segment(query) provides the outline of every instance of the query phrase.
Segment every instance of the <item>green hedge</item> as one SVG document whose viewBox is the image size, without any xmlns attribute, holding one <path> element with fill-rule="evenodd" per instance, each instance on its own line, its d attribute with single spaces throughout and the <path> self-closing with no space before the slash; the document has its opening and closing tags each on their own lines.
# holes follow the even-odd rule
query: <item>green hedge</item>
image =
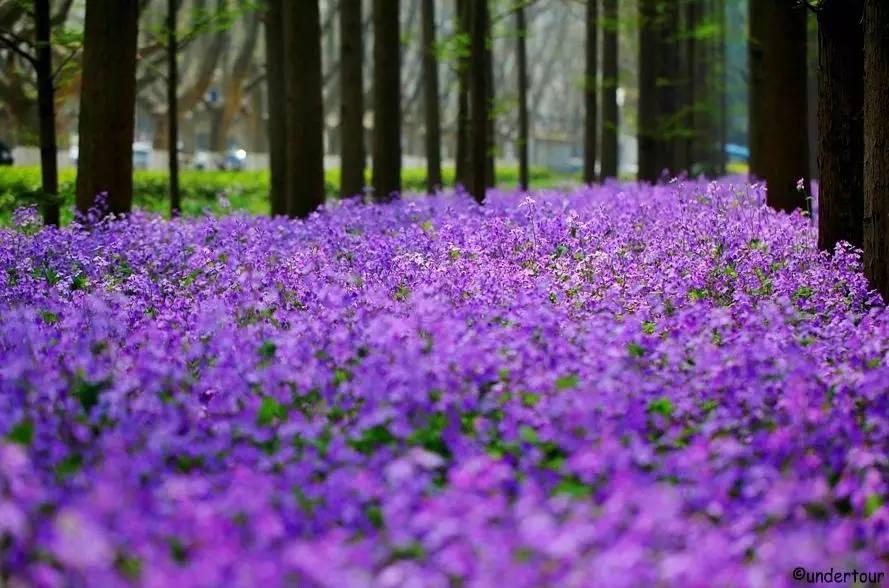
<svg viewBox="0 0 889 588">
<path fill-rule="evenodd" d="M 269 210 L 268 191 L 269 179 L 267 171 L 246 171 L 240 172 L 184 170 L 181 174 L 183 214 L 191 216 L 198 215 L 208 208 L 216 213 L 220 211 L 219 196 L 224 195 L 233 209 L 244 210 L 259 214 L 267 214 Z M 40 202 L 40 171 L 38 166 L 26 167 L 0 167 L 0 222 L 6 223 L 16 207 Z M 168 177 L 165 172 L 137 170 L 134 174 L 135 207 L 144 210 L 168 213 Z M 74 197 L 76 173 L 74 169 L 61 170 L 59 181 L 60 193 L 63 202 L 63 222 L 70 220 Z M 535 167 L 531 169 L 531 186 L 541 188 L 571 181 L 571 177 L 557 175 L 544 168 Z M 403 169 L 402 180 L 405 192 L 422 192 L 425 188 L 425 169 Z M 498 186 L 509 187 L 517 185 L 518 171 L 516 167 L 502 167 L 497 170 Z M 328 198 L 336 198 L 339 184 L 339 169 L 326 171 L 325 184 Z M 453 185 L 454 169 L 444 168 L 443 175 L 447 185 Z"/>
</svg>

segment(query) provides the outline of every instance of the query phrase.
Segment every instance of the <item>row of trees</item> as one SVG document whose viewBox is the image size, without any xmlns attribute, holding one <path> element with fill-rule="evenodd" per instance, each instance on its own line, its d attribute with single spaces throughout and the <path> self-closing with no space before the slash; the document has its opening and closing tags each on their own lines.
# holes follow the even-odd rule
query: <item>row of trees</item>
<svg viewBox="0 0 889 588">
<path fill-rule="evenodd" d="M 889 293 L 889 269 L 887 172 L 887 10 L 882 0 L 750 0 L 750 126 L 751 172 L 769 182 L 769 204 L 784 211 L 808 207 L 807 192 L 797 189 L 797 179 L 809 177 L 809 149 L 806 107 L 807 9 L 817 14 L 819 47 L 818 94 L 820 203 L 819 246 L 829 250 L 841 239 L 864 248 L 868 274 L 881 291 Z M 637 0 L 639 65 L 638 102 L 639 178 L 650 181 L 687 170 L 721 174 L 725 165 L 724 40 L 725 0 Z M 323 136 L 324 128 L 321 14 L 318 0 L 268 0 L 265 9 L 272 213 L 305 217 L 323 201 Z M 87 0 L 83 42 L 77 206 L 86 211 L 98 193 L 107 193 L 111 212 L 129 211 L 132 188 L 131 152 L 136 81 L 136 45 L 140 0 Z M 522 188 L 528 184 L 528 88 L 525 10 L 533 1 L 454 0 L 458 79 L 456 151 L 456 178 L 480 203 L 494 182 L 494 118 L 498 113 L 493 88 L 492 20 L 511 17 L 516 33 L 518 151 Z M 584 182 L 617 174 L 617 0 L 586 0 L 585 96 Z M 372 0 L 372 197 L 383 202 L 400 192 L 401 140 L 401 60 L 400 1 Z M 365 191 L 364 114 L 364 18 L 361 0 L 340 0 L 340 142 L 344 198 Z M 422 63 L 429 192 L 441 187 L 441 142 L 435 0 L 420 0 L 424 52 Z M 34 0 L 36 55 L 29 55 L 37 70 L 42 126 L 45 193 L 56 192 L 52 115 L 53 67 L 48 34 L 53 20 L 48 0 Z M 168 0 L 167 70 L 170 145 L 176 145 L 177 0 Z M 171 210 L 178 211 L 175 149 L 171 149 Z M 47 222 L 58 222 L 57 203 L 51 200 L 46 212 Z M 601 61 L 598 54 L 598 34 L 603 36 Z"/>
<path fill-rule="evenodd" d="M 806 114 L 806 10 L 815 14 L 818 26 L 818 221 L 819 247 L 830 252 L 842 240 L 863 248 L 866 274 L 884 296 L 889 295 L 889 104 L 889 5 L 883 0 L 750 0 L 751 136 L 751 173 L 768 182 L 768 201 L 773 208 L 789 211 L 809 208 L 808 190 L 799 190 L 797 180 L 808 177 L 809 162 Z"/>
</svg>

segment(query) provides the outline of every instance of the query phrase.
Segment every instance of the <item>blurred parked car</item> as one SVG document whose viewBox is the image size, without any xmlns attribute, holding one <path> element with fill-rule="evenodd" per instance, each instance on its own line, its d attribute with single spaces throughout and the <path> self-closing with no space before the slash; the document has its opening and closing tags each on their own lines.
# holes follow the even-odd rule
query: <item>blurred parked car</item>
<svg viewBox="0 0 889 588">
<path fill-rule="evenodd" d="M 725 144 L 725 153 L 731 161 L 749 162 L 750 154 L 750 149 L 746 146 L 731 143 Z"/>
<path fill-rule="evenodd" d="M 0 165 L 7 166 L 11 166 L 14 161 L 11 149 L 4 143 L 0 140 Z"/>
<path fill-rule="evenodd" d="M 192 165 L 194 169 L 199 170 L 206 170 L 210 168 L 212 164 L 212 158 L 210 154 L 206 151 L 196 151 L 193 156 Z"/>
<path fill-rule="evenodd" d="M 243 149 L 230 149 L 223 158 L 220 168 L 224 170 L 231 171 L 243 171 L 246 166 L 246 162 L 247 152 Z"/>
<path fill-rule="evenodd" d="M 134 169 L 139 169 L 143 170 L 149 168 L 151 156 L 153 149 L 151 143 L 138 141 L 133 143 L 133 165 Z M 75 137 L 68 150 L 68 155 L 72 165 L 77 165 L 79 154 L 79 149 L 77 140 Z"/>
</svg>

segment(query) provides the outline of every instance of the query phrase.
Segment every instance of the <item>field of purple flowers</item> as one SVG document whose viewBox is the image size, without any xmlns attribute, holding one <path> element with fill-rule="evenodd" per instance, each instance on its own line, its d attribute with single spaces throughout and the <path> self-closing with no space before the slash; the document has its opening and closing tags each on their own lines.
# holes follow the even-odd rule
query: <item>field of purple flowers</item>
<svg viewBox="0 0 889 588">
<path fill-rule="evenodd" d="M 889 313 L 861 276 L 857 252 L 818 253 L 808 217 L 774 213 L 763 205 L 762 188 L 739 183 L 674 183 L 657 187 L 614 184 L 567 193 L 491 194 L 484 208 L 461 196 L 410 199 L 386 205 L 338 204 L 304 222 L 237 215 L 168 222 L 146 214 L 75 230 L 41 229 L 24 213 L 0 237 L 0 582 L 16 586 L 486 586 L 794 586 L 793 568 L 884 571 L 889 560 Z"/>
</svg>

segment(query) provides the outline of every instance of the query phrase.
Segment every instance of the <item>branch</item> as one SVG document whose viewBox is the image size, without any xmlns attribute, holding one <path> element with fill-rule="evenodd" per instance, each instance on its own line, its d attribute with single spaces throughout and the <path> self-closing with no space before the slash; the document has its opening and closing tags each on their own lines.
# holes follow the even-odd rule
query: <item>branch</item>
<svg viewBox="0 0 889 588">
<path fill-rule="evenodd" d="M 15 34 L 8 31 L 0 31 L 0 43 L 6 46 L 15 53 L 27 61 L 36 68 L 37 62 L 36 58 L 26 51 L 20 48 L 20 43 L 23 42 Z M 12 35 L 12 40 L 5 35 Z"/>
</svg>

